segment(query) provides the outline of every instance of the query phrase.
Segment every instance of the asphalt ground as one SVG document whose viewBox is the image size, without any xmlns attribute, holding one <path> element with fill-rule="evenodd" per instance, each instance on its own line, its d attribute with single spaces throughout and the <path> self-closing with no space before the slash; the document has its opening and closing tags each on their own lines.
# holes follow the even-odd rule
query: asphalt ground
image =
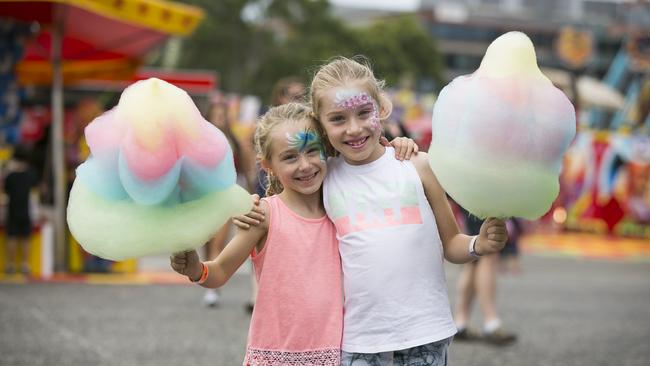
<svg viewBox="0 0 650 366">
<path fill-rule="evenodd" d="M 91 365 L 241 365 L 250 318 L 244 306 L 249 297 L 250 281 L 248 274 L 239 272 L 222 290 L 222 304 L 216 308 L 205 308 L 202 303 L 203 289 L 190 284 L 118 284 L 79 283 L 74 281 L 54 282 L 0 281 L 0 365 L 86 366 Z M 500 275 L 498 300 L 501 316 L 508 329 L 517 333 L 520 339 L 514 344 L 503 348 L 480 343 L 453 342 L 450 352 L 450 366 L 477 365 L 590 365 L 650 365 L 650 263 L 594 260 L 523 254 L 520 275 Z M 447 264 L 447 280 L 452 303 L 455 298 L 455 283 L 460 267 Z M 480 317 L 476 309 L 474 324 L 480 325 Z"/>
</svg>

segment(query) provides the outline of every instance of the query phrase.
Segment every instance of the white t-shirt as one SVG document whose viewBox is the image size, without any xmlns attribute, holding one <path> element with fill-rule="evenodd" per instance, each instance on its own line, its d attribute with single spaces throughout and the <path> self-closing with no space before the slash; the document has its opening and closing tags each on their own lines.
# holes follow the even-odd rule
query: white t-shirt
<svg viewBox="0 0 650 366">
<path fill-rule="evenodd" d="M 357 166 L 347 164 L 341 156 L 328 161 L 328 172 L 324 184 L 324 203 L 328 216 L 336 226 L 342 263 L 345 301 L 344 327 L 342 349 L 347 352 L 374 353 L 405 349 L 445 339 L 456 333 L 450 309 L 443 265 L 443 251 L 434 216 L 426 197 L 417 171 L 411 161 L 400 162 L 395 158 L 395 149 L 388 147 L 382 157 L 368 164 Z"/>
</svg>

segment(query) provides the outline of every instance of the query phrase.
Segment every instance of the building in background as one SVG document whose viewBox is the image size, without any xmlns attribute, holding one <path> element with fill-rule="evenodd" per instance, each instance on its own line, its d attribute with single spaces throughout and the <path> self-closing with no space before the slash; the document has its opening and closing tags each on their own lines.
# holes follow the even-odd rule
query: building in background
<svg viewBox="0 0 650 366">
<path fill-rule="evenodd" d="M 440 48 L 444 55 L 449 79 L 461 74 L 472 72 L 479 66 L 482 57 L 490 42 L 500 35 L 509 31 L 518 30 L 527 34 L 535 44 L 538 61 L 542 67 L 563 68 L 569 66 L 559 58 L 555 51 L 556 43 L 562 30 L 568 26 L 588 34 L 593 43 L 591 47 L 593 51 L 583 64 L 576 66 L 584 72 L 602 79 L 607 72 L 615 57 L 632 31 L 650 31 L 650 6 L 649 2 L 633 1 L 582 0 L 462 0 L 453 2 L 440 0 L 422 0 L 418 12 L 434 36 L 439 39 Z"/>
</svg>

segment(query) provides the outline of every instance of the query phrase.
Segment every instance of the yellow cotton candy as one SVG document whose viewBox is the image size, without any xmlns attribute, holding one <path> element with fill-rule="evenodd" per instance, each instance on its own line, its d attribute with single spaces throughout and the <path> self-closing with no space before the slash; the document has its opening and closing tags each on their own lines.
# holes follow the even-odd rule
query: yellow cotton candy
<svg viewBox="0 0 650 366">
<path fill-rule="evenodd" d="M 137 141 L 150 150 L 159 149 L 164 142 L 164 134 L 174 133 L 187 136 L 192 140 L 197 138 L 200 134 L 197 124 L 182 123 L 189 119 L 193 119 L 200 114 L 191 98 L 185 91 L 157 78 L 152 78 L 135 83 L 124 90 L 118 105 L 116 119 L 127 121 L 131 127 Z"/>
<path fill-rule="evenodd" d="M 497 78 L 506 77 L 529 77 L 551 83 L 541 72 L 537 64 L 534 47 L 530 39 L 524 34 L 520 32 L 509 32 L 499 37 L 490 44 L 483 58 L 480 66 L 476 73 L 478 75 Z"/>
</svg>

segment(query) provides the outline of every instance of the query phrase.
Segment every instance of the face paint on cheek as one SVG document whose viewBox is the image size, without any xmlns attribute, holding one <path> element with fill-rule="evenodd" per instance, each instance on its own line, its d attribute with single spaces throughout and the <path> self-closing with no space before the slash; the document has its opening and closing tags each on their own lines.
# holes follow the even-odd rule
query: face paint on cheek
<svg viewBox="0 0 650 366">
<path fill-rule="evenodd" d="M 374 130 L 379 130 L 380 128 L 378 108 L 377 104 L 373 98 L 369 94 L 355 90 L 344 90 L 336 93 L 334 100 L 335 107 L 347 110 L 354 109 L 372 103 L 373 108 L 369 120 L 368 120 L 371 126 Z"/>
<path fill-rule="evenodd" d="M 324 147 L 319 135 L 315 131 L 305 130 L 296 133 L 292 136 L 287 132 L 285 136 L 287 140 L 288 146 L 302 153 L 309 150 L 309 148 L 313 147 L 318 148 L 321 160 L 326 161 L 325 151 Z"/>
<path fill-rule="evenodd" d="M 373 109 L 371 113 L 371 117 L 370 117 L 369 121 L 373 129 L 378 130 L 380 130 L 380 122 L 379 117 L 378 108 L 377 104 L 373 101 Z"/>
</svg>

